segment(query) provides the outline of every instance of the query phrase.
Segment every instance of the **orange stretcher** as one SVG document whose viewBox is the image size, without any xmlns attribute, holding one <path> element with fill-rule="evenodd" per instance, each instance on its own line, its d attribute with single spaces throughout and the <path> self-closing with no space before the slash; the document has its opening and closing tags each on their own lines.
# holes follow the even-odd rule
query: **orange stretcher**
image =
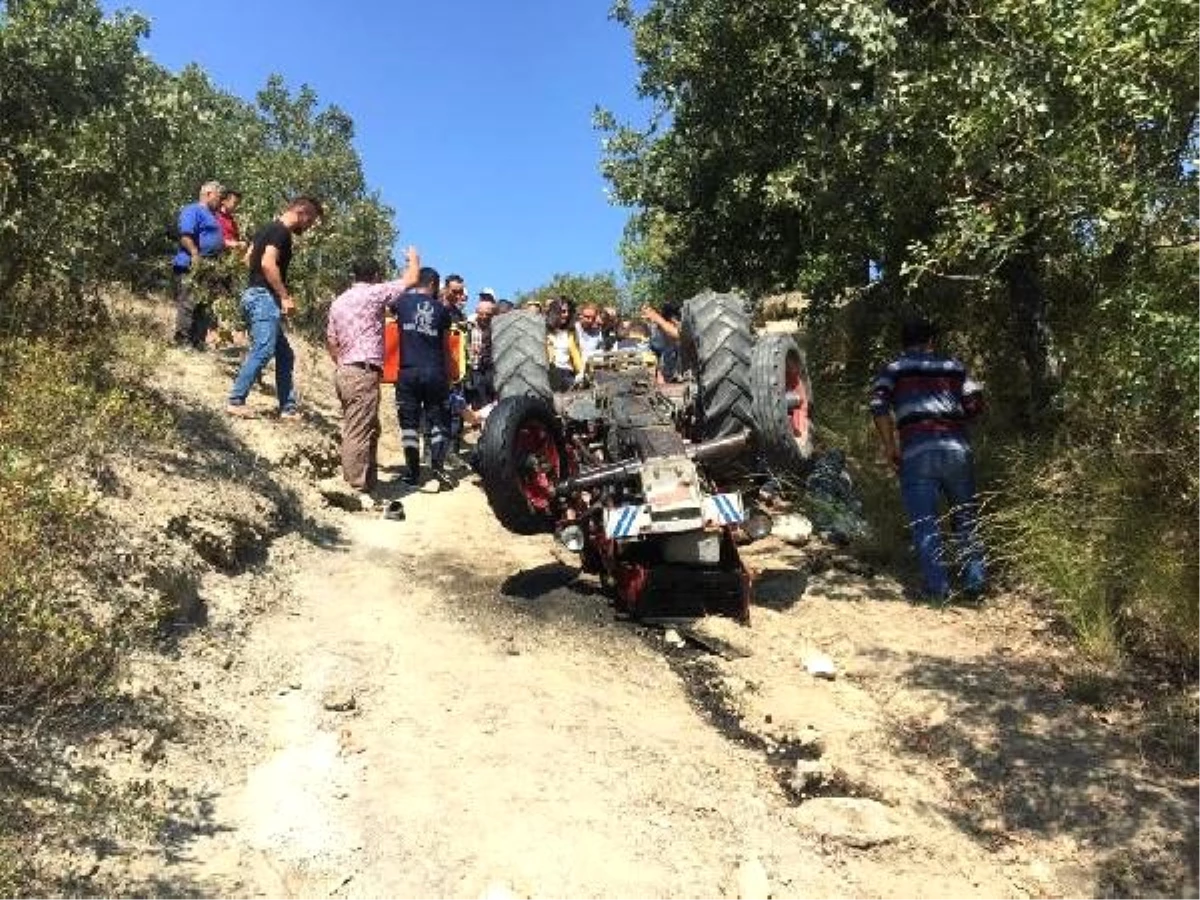
<svg viewBox="0 0 1200 900">
<path fill-rule="evenodd" d="M 384 356 L 381 380 L 383 384 L 393 384 L 397 382 L 402 364 L 401 339 L 399 325 L 396 319 L 389 315 L 385 318 L 384 329 Z M 449 348 L 452 364 L 451 370 L 455 375 L 455 382 L 461 381 L 466 376 L 468 361 L 467 362 L 468 337 L 465 331 L 455 324 L 449 332 Z"/>
</svg>

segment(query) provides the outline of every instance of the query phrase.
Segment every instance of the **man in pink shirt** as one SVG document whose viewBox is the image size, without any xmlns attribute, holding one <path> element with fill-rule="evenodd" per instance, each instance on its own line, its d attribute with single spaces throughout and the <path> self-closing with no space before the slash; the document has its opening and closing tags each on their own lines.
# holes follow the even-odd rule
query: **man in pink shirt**
<svg viewBox="0 0 1200 900">
<path fill-rule="evenodd" d="M 342 407 L 341 458 L 344 480 L 367 499 L 377 483 L 377 447 L 380 434 L 379 409 L 379 389 L 384 353 L 384 311 L 389 302 L 417 283 L 420 264 L 416 248 L 408 247 L 405 271 L 398 280 L 382 282 L 379 263 L 371 259 L 356 260 L 352 268 L 354 284 L 334 300 L 329 311 L 326 339 L 327 349 L 336 366 L 335 388 Z"/>
</svg>

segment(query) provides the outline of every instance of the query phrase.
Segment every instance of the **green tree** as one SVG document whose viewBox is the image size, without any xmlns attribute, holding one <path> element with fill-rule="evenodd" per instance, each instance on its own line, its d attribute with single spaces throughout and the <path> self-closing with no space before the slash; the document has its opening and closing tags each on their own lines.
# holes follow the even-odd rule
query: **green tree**
<svg viewBox="0 0 1200 900">
<path fill-rule="evenodd" d="M 1060 337 L 1072 329 L 1064 285 L 1122 276 L 1124 263 L 1192 233 L 1195 176 L 1183 163 L 1195 152 L 1197 25 L 1192 6 L 1176 0 L 1122 4 L 1101 0 L 974 4 L 825 0 L 805 4 L 767 0 L 731 9 L 711 0 L 654 0 L 641 14 L 619 2 L 612 13 L 631 28 L 641 71 L 638 91 L 655 104 L 652 122 L 633 128 L 600 111 L 596 122 L 607 132 L 604 171 L 618 201 L 635 208 L 625 251 L 635 275 L 656 280 L 658 290 L 679 296 L 703 287 L 740 286 L 756 294 L 799 288 L 811 296 L 818 312 L 856 293 L 885 308 L 910 300 L 940 311 L 1001 364 L 1022 372 L 1021 400 L 1027 413 L 1050 409 Z"/>
<path fill-rule="evenodd" d="M 84 307 L 82 284 L 110 277 L 123 262 L 120 214 L 127 209 L 131 188 L 153 178 L 169 135 L 169 117 L 158 92 L 159 72 L 138 51 L 138 41 L 146 32 L 147 20 L 135 15 L 103 16 L 94 0 L 24 0 L 5 4 L 0 14 L 0 189 L 0 327 L 7 332 L 53 329 L 66 316 L 78 323 L 99 310 Z"/>
<path fill-rule="evenodd" d="M 619 285 L 614 273 L 605 272 L 587 275 L 570 273 L 557 273 L 544 285 L 517 294 L 513 301 L 518 305 L 529 300 L 533 300 L 543 303 L 551 299 L 564 297 L 573 300 L 577 305 L 587 301 L 602 307 L 614 307 L 626 311 L 631 308 L 632 302 L 629 296 Z"/>
</svg>

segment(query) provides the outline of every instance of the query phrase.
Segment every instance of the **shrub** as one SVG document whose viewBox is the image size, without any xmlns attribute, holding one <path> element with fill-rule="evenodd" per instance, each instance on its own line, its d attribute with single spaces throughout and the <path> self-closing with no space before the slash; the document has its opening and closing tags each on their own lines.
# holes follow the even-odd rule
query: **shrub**
<svg viewBox="0 0 1200 900">
<path fill-rule="evenodd" d="M 113 622 L 100 622 L 89 610 L 78 582 L 80 562 L 86 558 L 92 534 L 103 525 L 75 475 L 89 456 L 161 433 L 164 423 L 150 402 L 115 377 L 124 367 L 137 365 L 136 357 L 120 353 L 110 339 L 83 336 L 70 348 L 44 340 L 0 342 L 0 407 L 4 411 L 0 418 L 0 704 L 10 706 L 53 698 L 104 679 L 114 658 Z"/>
<path fill-rule="evenodd" d="M 991 510 L 984 517 L 985 536 L 992 553 L 1009 571 L 1052 595 L 1089 656 L 1112 663 L 1131 650 L 1142 658 L 1166 661 L 1182 675 L 1195 673 L 1198 619 L 1196 516 L 1186 511 L 1188 487 L 1173 478 L 1160 453 L 1148 448 L 1080 447 L 1054 450 L 1031 445 L 1013 448 L 1007 455 L 1007 472 Z M 1166 502 L 1172 488 L 1162 489 L 1163 481 L 1175 487 L 1176 502 Z"/>
</svg>

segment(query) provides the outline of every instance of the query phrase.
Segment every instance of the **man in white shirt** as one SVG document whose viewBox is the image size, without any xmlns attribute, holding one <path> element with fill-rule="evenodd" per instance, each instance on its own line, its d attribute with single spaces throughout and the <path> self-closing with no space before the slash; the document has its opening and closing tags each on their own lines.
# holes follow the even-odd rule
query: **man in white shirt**
<svg viewBox="0 0 1200 900">
<path fill-rule="evenodd" d="M 586 303 L 579 309 L 575 326 L 577 340 L 582 358 L 585 362 L 591 356 L 604 350 L 604 335 L 598 309 L 594 304 Z"/>
</svg>

